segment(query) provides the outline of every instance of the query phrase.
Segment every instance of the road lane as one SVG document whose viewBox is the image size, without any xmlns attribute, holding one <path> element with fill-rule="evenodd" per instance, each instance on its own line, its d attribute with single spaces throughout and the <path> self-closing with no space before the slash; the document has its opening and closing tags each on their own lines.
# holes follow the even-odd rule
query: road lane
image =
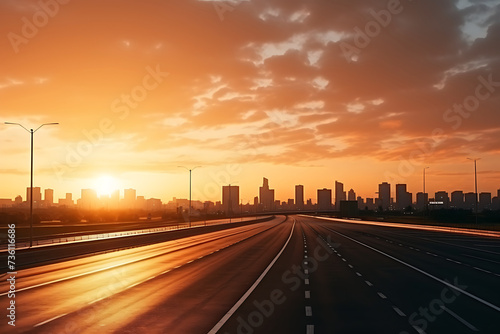
<svg viewBox="0 0 500 334">
<path fill-rule="evenodd" d="M 197 295 L 200 299 L 204 293 L 212 297 L 214 292 L 222 292 L 225 287 L 234 286 L 222 294 L 235 298 L 239 296 L 239 291 L 244 288 L 244 284 L 254 273 L 258 272 L 270 253 L 281 244 L 286 231 L 290 232 L 288 224 L 277 224 L 285 218 L 281 217 L 269 222 L 250 225 L 244 228 L 238 228 L 190 238 L 191 242 L 184 240 L 178 240 L 156 245 L 109 253 L 109 259 L 101 259 L 94 268 L 90 263 L 94 263 L 95 257 L 91 256 L 76 261 L 87 261 L 87 265 L 79 264 L 92 272 L 72 279 L 60 281 L 16 293 L 16 302 L 19 306 L 18 314 L 22 314 L 15 332 L 52 333 L 72 333 L 76 331 L 94 333 L 106 331 L 119 333 L 134 328 L 140 332 L 146 318 L 156 319 L 143 331 L 149 333 L 181 324 L 176 318 L 181 317 L 188 319 L 188 315 L 198 317 L 192 309 L 197 302 L 188 296 L 198 288 L 204 290 Z M 60 270 L 56 270 L 58 278 L 63 273 L 73 274 L 73 267 L 63 262 Z M 37 279 L 52 281 L 51 271 L 44 267 Z M 213 307 L 208 307 L 209 312 L 222 312 L 217 298 L 213 298 Z M 220 280 L 215 279 L 208 290 L 205 283 L 209 275 L 222 276 Z M 207 329 L 217 317 L 205 314 L 210 321 L 202 323 Z M 170 309 L 167 316 L 157 313 L 160 306 Z M 241 273 L 248 273 L 248 278 L 229 280 L 229 276 L 237 277 Z M 127 263 L 114 267 L 109 265 L 125 259 Z M 239 270 L 228 275 L 227 269 L 235 270 L 239 266 Z M 187 306 L 179 308 L 180 300 Z M 251 263 L 241 260 L 248 256 Z M 219 289 L 213 290 L 216 285 Z"/>
</svg>

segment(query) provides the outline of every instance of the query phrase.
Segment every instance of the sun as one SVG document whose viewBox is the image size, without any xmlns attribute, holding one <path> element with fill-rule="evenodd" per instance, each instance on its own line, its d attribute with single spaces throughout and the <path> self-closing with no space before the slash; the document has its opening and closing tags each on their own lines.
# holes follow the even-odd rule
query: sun
<svg viewBox="0 0 500 334">
<path fill-rule="evenodd" d="M 110 196 L 114 191 L 119 189 L 118 181 L 113 177 L 108 175 L 102 175 L 95 179 L 94 183 L 94 187 L 93 187 L 99 197 L 102 196 Z"/>
</svg>

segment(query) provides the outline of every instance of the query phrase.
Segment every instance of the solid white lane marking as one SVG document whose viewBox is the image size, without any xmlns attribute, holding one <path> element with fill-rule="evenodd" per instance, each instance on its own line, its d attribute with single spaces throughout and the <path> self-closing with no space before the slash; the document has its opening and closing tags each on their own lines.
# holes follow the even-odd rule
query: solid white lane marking
<svg viewBox="0 0 500 334">
<path fill-rule="evenodd" d="M 307 325 L 306 330 L 306 334 L 314 334 L 314 325 Z"/>
<path fill-rule="evenodd" d="M 260 283 L 271 268 L 281 255 L 285 249 L 289 242 L 292 236 L 296 222 L 295 219 L 289 236 L 283 247 L 280 251 L 264 271 L 247 291 L 233 306 L 219 321 L 207 334 L 216 334 L 218 331 L 227 321 L 248 297 L 255 289 L 259 283 Z"/>
<path fill-rule="evenodd" d="M 468 322 L 446 307 L 447 306 L 442 305 L 441 308 L 456 319 L 463 324 L 473 331 L 478 331 L 478 329 Z"/>
<path fill-rule="evenodd" d="M 47 320 L 34 325 L 33 327 L 38 327 L 43 325 L 47 323 L 55 320 L 65 316 L 66 315 L 68 314 L 66 313 L 64 313 Z"/>
<path fill-rule="evenodd" d="M 454 290 L 466 295 L 475 300 L 499 312 L 500 312 L 500 307 L 497 306 L 458 287 L 443 280 L 423 270 L 405 262 L 384 252 L 377 249 L 352 238 L 339 232 L 335 231 L 331 229 L 327 229 L 334 233 L 338 234 L 348 239 L 387 257 L 421 273 L 449 287 Z"/>
<path fill-rule="evenodd" d="M 305 291 L 305 298 L 308 299 L 310 298 L 310 291 Z"/>
<path fill-rule="evenodd" d="M 311 306 L 306 306 L 305 309 L 306 316 L 312 316 L 312 310 Z"/>
<path fill-rule="evenodd" d="M 405 316 L 406 316 L 404 312 L 403 312 L 397 307 L 393 306 L 394 311 L 399 315 L 404 317 Z"/>
</svg>

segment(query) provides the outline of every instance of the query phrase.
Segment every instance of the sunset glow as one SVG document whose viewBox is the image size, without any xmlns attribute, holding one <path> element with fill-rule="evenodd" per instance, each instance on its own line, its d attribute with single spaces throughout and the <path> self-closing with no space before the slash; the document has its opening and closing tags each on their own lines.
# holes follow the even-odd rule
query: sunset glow
<svg viewBox="0 0 500 334">
<path fill-rule="evenodd" d="M 136 188 L 138 194 L 165 200 L 188 197 L 188 172 L 176 166 L 204 166 L 192 172 L 193 199 L 219 201 L 223 184 L 238 183 L 244 203 L 252 201 L 264 176 L 269 179 L 278 200 L 293 198 L 294 184 L 304 184 L 306 197 L 315 200 L 317 188 L 332 188 L 336 179 L 363 197 L 375 197 L 379 182 L 407 183 L 410 193 L 422 192 L 422 169 L 427 166 L 427 192 L 462 190 L 474 191 L 473 165 L 467 157 L 478 157 L 478 190 L 495 194 L 500 185 L 500 61 L 497 42 L 500 30 L 497 1 L 483 1 L 481 6 L 472 1 L 304 1 L 143 1 L 61 1 L 45 11 L 36 1 L 0 1 L 0 120 L 1 198 L 24 197 L 29 181 L 29 134 L 18 127 L 3 125 L 4 121 L 19 122 L 29 129 L 45 122 L 60 122 L 58 126 L 41 128 L 34 136 L 35 166 L 35 186 L 54 189 L 55 199 L 70 191 L 78 197 L 82 188 L 95 188 L 103 196 L 115 189 Z M 100 179 L 106 172 L 114 177 Z"/>
</svg>

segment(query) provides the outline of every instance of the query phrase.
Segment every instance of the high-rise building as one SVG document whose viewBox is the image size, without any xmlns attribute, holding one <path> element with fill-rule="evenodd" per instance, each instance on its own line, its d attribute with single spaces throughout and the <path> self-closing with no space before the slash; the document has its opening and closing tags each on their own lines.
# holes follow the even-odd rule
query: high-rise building
<svg viewBox="0 0 500 334">
<path fill-rule="evenodd" d="M 42 200 L 41 189 L 40 187 L 33 187 L 33 206 L 35 207 L 39 206 Z M 31 196 L 31 191 L 30 193 L 31 187 L 27 187 L 27 193 L 26 198 L 28 203 L 30 202 Z"/>
<path fill-rule="evenodd" d="M 352 188 L 348 191 L 348 196 L 347 196 L 349 201 L 353 201 L 357 200 L 356 198 L 356 194 Z"/>
<path fill-rule="evenodd" d="M 468 210 L 475 210 L 476 200 L 476 195 L 474 192 L 464 193 L 464 208 Z"/>
<path fill-rule="evenodd" d="M 82 189 L 81 192 L 81 196 L 80 200 L 78 200 L 79 207 L 86 210 L 97 209 L 98 199 L 96 191 L 93 189 Z"/>
<path fill-rule="evenodd" d="M 396 210 L 401 211 L 405 210 L 408 207 L 412 205 L 412 195 L 407 190 L 407 185 L 405 184 L 396 184 Z"/>
<path fill-rule="evenodd" d="M 491 208 L 491 202 L 492 198 L 491 193 L 487 192 L 481 192 L 479 195 L 478 211 L 490 210 Z"/>
<path fill-rule="evenodd" d="M 302 210 L 304 207 L 304 186 L 302 185 L 296 185 L 295 188 L 295 205 L 298 210 Z"/>
<path fill-rule="evenodd" d="M 52 189 L 45 189 L 44 192 L 44 203 L 46 207 L 50 207 L 54 204 L 53 199 L 54 190 Z"/>
<path fill-rule="evenodd" d="M 270 189 L 269 186 L 268 179 L 264 177 L 263 180 L 263 186 L 259 187 L 259 195 L 260 203 L 262 206 L 263 210 L 268 211 L 273 209 L 275 200 L 274 199 L 274 189 Z"/>
<path fill-rule="evenodd" d="M 332 208 L 332 191 L 333 190 L 324 188 L 322 189 L 318 189 L 317 192 L 317 196 L 318 210 L 322 211 L 327 210 L 331 210 Z"/>
<path fill-rule="evenodd" d="M 449 197 L 447 192 L 445 191 L 439 191 L 435 193 L 435 202 L 440 203 L 438 202 L 442 202 L 442 207 L 446 209 L 447 208 L 449 208 Z"/>
<path fill-rule="evenodd" d="M 124 207 L 127 209 L 134 209 L 136 206 L 136 190 L 134 189 L 129 188 L 124 190 L 124 201 L 123 199 Z"/>
<path fill-rule="evenodd" d="M 427 208 L 428 200 L 428 193 L 418 192 L 416 196 L 416 206 L 417 210 L 424 210 Z"/>
<path fill-rule="evenodd" d="M 464 208 L 464 196 L 463 191 L 453 191 L 451 194 L 451 200 L 450 207 L 456 209 L 460 209 Z"/>
<path fill-rule="evenodd" d="M 391 202 L 391 195 L 390 184 L 386 182 L 382 182 L 384 183 L 379 184 L 379 190 L 378 195 L 379 203 L 383 210 L 388 210 Z"/>
<path fill-rule="evenodd" d="M 343 183 L 336 181 L 335 182 L 335 210 L 340 210 L 340 201 L 346 199 L 345 196 L 344 187 Z"/>
<path fill-rule="evenodd" d="M 231 214 L 239 213 L 239 186 L 233 186 L 229 185 L 227 186 L 223 186 L 222 189 L 222 203 L 223 211 L 227 214 Z"/>
</svg>

